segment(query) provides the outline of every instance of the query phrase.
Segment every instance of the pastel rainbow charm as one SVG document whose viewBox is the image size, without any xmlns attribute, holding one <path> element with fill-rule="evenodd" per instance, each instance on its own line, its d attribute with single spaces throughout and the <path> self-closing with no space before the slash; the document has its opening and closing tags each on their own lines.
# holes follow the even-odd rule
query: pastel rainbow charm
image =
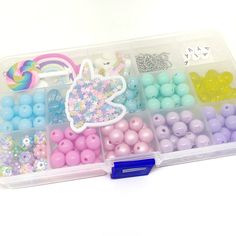
<svg viewBox="0 0 236 236">
<path fill-rule="evenodd" d="M 126 89 L 126 84 L 125 80 L 122 76 L 116 75 L 117 76 L 104 77 L 100 75 L 94 75 L 94 69 L 90 60 L 87 59 L 82 62 L 80 69 L 80 72 L 78 76 L 74 81 L 67 93 L 65 105 L 66 109 L 66 114 L 68 119 L 70 123 L 71 128 L 76 132 L 81 132 L 88 127 L 99 127 L 112 124 L 118 121 L 123 118 L 126 113 L 126 109 L 123 105 L 112 102 L 114 98 L 122 94 Z"/>
</svg>

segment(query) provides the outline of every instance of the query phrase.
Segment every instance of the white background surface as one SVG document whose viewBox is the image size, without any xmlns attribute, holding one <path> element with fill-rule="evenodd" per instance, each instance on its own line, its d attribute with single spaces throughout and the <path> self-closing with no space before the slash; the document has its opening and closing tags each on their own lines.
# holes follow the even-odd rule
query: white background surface
<svg viewBox="0 0 236 236">
<path fill-rule="evenodd" d="M 0 235 L 22 235 L 26 236 L 53 235 L 59 236 L 90 235 L 114 236 L 119 235 L 179 235 L 183 236 L 208 235 L 236 235 L 235 223 L 236 211 L 236 156 L 226 158 L 164 168 L 154 171 L 151 175 L 144 177 L 113 181 L 106 177 L 95 178 L 38 187 L 14 190 L 0 189 Z M 78 0 L 0 0 L 0 56 L 77 46 L 114 40 L 118 40 L 178 31 L 186 31 L 204 28 L 212 28 L 217 29 L 223 33 L 232 51 L 236 57 L 236 16 L 233 1 L 187 0 L 172 1 L 168 0 L 86 0 L 82 1 Z"/>
</svg>

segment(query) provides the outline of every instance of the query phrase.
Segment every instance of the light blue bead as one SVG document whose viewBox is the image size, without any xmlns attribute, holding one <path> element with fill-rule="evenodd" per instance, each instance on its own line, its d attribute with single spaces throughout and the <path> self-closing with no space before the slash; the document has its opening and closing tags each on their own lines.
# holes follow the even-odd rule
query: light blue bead
<svg viewBox="0 0 236 236">
<path fill-rule="evenodd" d="M 30 119 L 21 119 L 19 123 L 19 127 L 18 125 L 19 129 L 19 130 L 23 130 L 32 128 L 32 123 Z"/>
<path fill-rule="evenodd" d="M 179 84 L 185 82 L 186 80 L 187 79 L 185 74 L 180 72 L 178 72 L 174 74 L 172 80 L 173 78 L 173 80 L 175 84 Z"/>
<path fill-rule="evenodd" d="M 138 108 L 136 100 L 132 99 L 128 100 L 125 102 L 125 105 L 128 111 L 131 112 L 136 112 Z"/>
<path fill-rule="evenodd" d="M 113 100 L 114 103 L 124 104 L 126 100 L 126 98 L 125 94 L 122 94 L 120 95 Z"/>
<path fill-rule="evenodd" d="M 161 85 L 165 84 L 169 82 L 169 76 L 167 72 L 164 71 L 157 74 L 157 81 L 159 85 Z"/>
<path fill-rule="evenodd" d="M 17 105 L 16 104 L 13 108 L 14 114 L 17 115 L 19 114 L 19 106 Z"/>
<path fill-rule="evenodd" d="M 161 108 L 164 109 L 169 109 L 167 110 L 175 108 L 175 102 L 172 98 L 168 97 L 166 97 L 162 99 L 161 104 Z"/>
<path fill-rule="evenodd" d="M 9 96 L 4 96 L 3 98 L 2 96 L 1 103 L 2 107 L 10 107 L 14 106 L 14 101 L 13 97 Z"/>
<path fill-rule="evenodd" d="M 19 125 L 21 118 L 19 116 L 15 116 L 12 120 L 12 122 L 11 120 L 14 130 L 18 130 L 19 129 Z"/>
<path fill-rule="evenodd" d="M 39 116 L 35 118 L 33 122 L 33 126 L 36 128 L 40 129 L 45 127 L 46 122 L 44 117 L 40 116 Z"/>
<path fill-rule="evenodd" d="M 11 120 L 14 116 L 14 112 L 12 108 L 10 107 L 3 107 L 1 110 L 1 116 L 3 119 L 3 120 L 7 121 Z"/>
<path fill-rule="evenodd" d="M 33 107 L 33 112 L 35 116 L 44 116 L 45 112 L 45 105 L 42 103 L 36 103 Z"/>
<path fill-rule="evenodd" d="M 33 100 L 31 95 L 27 94 L 22 94 L 19 99 L 19 103 L 22 105 L 31 105 Z"/>
<path fill-rule="evenodd" d="M 137 90 L 139 85 L 138 78 L 133 77 L 129 77 L 127 81 L 127 87 L 132 90 Z"/>
<path fill-rule="evenodd" d="M 28 105 L 20 105 L 19 110 L 19 116 L 22 118 L 29 118 L 32 114 L 32 107 Z"/>
<path fill-rule="evenodd" d="M 128 89 L 125 91 L 125 95 L 127 99 L 133 99 L 137 97 L 138 93 L 138 91 L 136 90 L 132 90 Z"/>
<path fill-rule="evenodd" d="M 33 101 L 35 104 L 38 103 L 45 103 L 45 91 L 43 90 L 38 90 L 40 91 L 36 91 L 33 95 Z"/>
<path fill-rule="evenodd" d="M 4 121 L 2 125 L 1 123 L 1 128 L 2 132 L 9 132 L 13 130 L 13 126 L 11 122 L 7 121 L 5 121 L 5 123 Z"/>
</svg>

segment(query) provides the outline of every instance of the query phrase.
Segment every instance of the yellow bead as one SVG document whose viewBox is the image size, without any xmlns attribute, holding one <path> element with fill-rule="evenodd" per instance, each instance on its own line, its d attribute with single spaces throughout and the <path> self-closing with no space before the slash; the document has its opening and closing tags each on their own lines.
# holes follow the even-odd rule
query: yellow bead
<svg viewBox="0 0 236 236">
<path fill-rule="evenodd" d="M 224 81 L 224 83 L 229 85 L 230 84 L 231 84 L 233 80 L 233 76 L 232 73 L 228 72 L 222 72 L 224 73 L 220 74 L 220 79 Z"/>
</svg>

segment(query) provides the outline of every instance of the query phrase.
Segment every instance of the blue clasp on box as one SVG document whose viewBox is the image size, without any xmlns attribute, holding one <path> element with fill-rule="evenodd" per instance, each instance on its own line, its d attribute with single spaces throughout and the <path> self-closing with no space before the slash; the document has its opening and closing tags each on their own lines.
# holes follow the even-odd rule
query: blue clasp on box
<svg viewBox="0 0 236 236">
<path fill-rule="evenodd" d="M 149 174 L 155 164 L 155 159 L 153 158 L 149 158 L 151 159 L 140 160 L 128 161 L 114 162 L 114 166 L 112 168 L 111 178 L 114 179 L 124 178 L 131 177 L 147 175 Z"/>
</svg>

